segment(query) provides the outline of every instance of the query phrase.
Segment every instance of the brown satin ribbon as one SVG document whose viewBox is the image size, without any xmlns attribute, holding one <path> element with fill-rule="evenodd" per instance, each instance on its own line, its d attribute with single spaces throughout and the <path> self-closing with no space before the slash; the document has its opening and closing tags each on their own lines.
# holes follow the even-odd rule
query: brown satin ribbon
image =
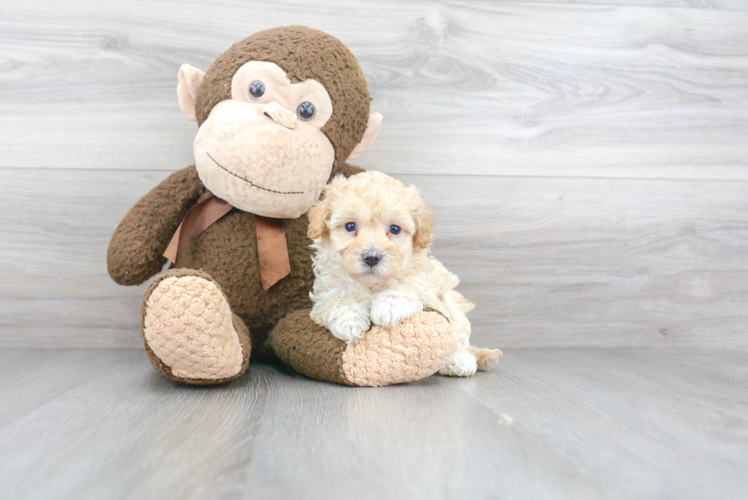
<svg viewBox="0 0 748 500">
<path fill-rule="evenodd" d="M 255 215 L 258 252 L 263 289 L 267 290 L 278 281 L 290 273 L 290 261 L 288 251 L 283 219 L 274 219 Z"/>
<path fill-rule="evenodd" d="M 188 212 L 174 234 L 163 255 L 172 262 L 176 262 L 176 257 L 179 249 L 185 247 L 189 242 L 193 240 L 214 223 L 226 214 L 233 208 L 229 203 L 214 196 L 212 196 L 192 207 Z"/>
<path fill-rule="evenodd" d="M 288 252 L 283 220 L 263 217 L 255 215 L 258 252 L 262 285 L 265 291 L 290 273 L 290 261 Z M 212 195 L 190 209 L 173 236 L 163 255 L 172 262 L 176 261 L 177 253 L 209 227 L 229 212 L 234 206 Z"/>
</svg>

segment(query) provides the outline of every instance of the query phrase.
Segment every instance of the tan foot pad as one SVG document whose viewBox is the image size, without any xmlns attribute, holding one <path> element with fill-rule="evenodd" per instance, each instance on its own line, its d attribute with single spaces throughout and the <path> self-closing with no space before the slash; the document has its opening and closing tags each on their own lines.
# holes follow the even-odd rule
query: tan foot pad
<svg viewBox="0 0 748 500">
<path fill-rule="evenodd" d="M 390 328 L 375 326 L 357 343 L 348 345 L 342 355 L 342 368 L 346 382 L 358 386 L 382 386 L 418 380 L 434 374 L 444 363 L 451 353 L 453 346 L 453 336 L 451 328 L 444 318 L 434 313 L 419 313 L 397 325 Z"/>
<path fill-rule="evenodd" d="M 226 379 L 238 374 L 242 368 L 243 356 L 238 334 L 233 326 L 231 310 L 223 294 L 214 282 L 197 276 L 167 277 L 159 282 L 146 301 L 143 332 L 146 342 L 155 355 L 170 368 L 174 376 L 186 379 L 214 380 Z"/>
</svg>

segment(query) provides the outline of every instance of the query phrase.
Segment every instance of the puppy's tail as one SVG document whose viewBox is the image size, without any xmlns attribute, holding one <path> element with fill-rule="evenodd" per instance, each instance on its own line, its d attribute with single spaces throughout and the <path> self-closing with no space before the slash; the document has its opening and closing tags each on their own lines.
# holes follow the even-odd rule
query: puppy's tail
<svg viewBox="0 0 748 500">
<path fill-rule="evenodd" d="M 469 346 L 466 351 L 470 353 L 476 358 L 477 366 L 478 371 L 487 371 L 489 368 L 497 363 L 502 355 L 502 351 L 498 349 L 490 349 L 480 348 L 473 346 Z"/>
<path fill-rule="evenodd" d="M 463 313 L 467 313 L 471 311 L 475 308 L 475 304 L 469 301 L 463 296 L 461 294 L 455 293 L 454 296 L 455 302 L 458 310 Z"/>
</svg>

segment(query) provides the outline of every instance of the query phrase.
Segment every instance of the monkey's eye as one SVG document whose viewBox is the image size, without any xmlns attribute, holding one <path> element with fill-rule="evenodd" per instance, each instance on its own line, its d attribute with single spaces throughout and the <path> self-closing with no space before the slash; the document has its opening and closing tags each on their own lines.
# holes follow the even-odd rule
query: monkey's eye
<svg viewBox="0 0 748 500">
<path fill-rule="evenodd" d="M 303 102 L 298 106 L 297 111 L 298 116 L 303 120 L 307 121 L 312 119 L 315 115 L 316 111 L 314 105 L 309 102 Z"/>
<path fill-rule="evenodd" d="M 250 84 L 249 88 L 250 96 L 254 99 L 261 99 L 264 95 L 266 91 L 265 85 L 262 81 L 256 80 Z"/>
<path fill-rule="evenodd" d="M 389 228 L 389 232 L 392 234 L 396 235 L 400 233 L 401 229 L 399 226 L 395 225 L 391 225 Z"/>
<path fill-rule="evenodd" d="M 348 232 L 352 232 L 356 231 L 357 227 L 357 225 L 353 222 L 349 222 L 345 224 L 345 230 Z"/>
</svg>

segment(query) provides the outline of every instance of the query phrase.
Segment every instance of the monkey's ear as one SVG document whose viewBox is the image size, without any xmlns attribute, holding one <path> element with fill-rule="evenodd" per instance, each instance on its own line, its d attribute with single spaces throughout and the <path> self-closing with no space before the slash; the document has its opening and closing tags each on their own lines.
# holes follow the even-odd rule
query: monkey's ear
<svg viewBox="0 0 748 500">
<path fill-rule="evenodd" d="M 199 88 L 204 78 L 205 73 L 199 69 L 184 63 L 179 69 L 177 90 L 180 108 L 185 116 L 192 121 L 196 121 L 195 108 L 195 99 Z"/>
<path fill-rule="evenodd" d="M 318 201 L 307 213 L 307 215 L 309 220 L 308 237 L 313 240 L 319 238 L 327 232 L 326 220 L 329 214 L 329 198 Z"/>
<path fill-rule="evenodd" d="M 354 148 L 347 160 L 351 160 L 357 157 L 371 146 L 379 132 L 383 117 L 380 113 L 373 113 L 369 116 L 366 130 L 361 140 Z"/>
</svg>

